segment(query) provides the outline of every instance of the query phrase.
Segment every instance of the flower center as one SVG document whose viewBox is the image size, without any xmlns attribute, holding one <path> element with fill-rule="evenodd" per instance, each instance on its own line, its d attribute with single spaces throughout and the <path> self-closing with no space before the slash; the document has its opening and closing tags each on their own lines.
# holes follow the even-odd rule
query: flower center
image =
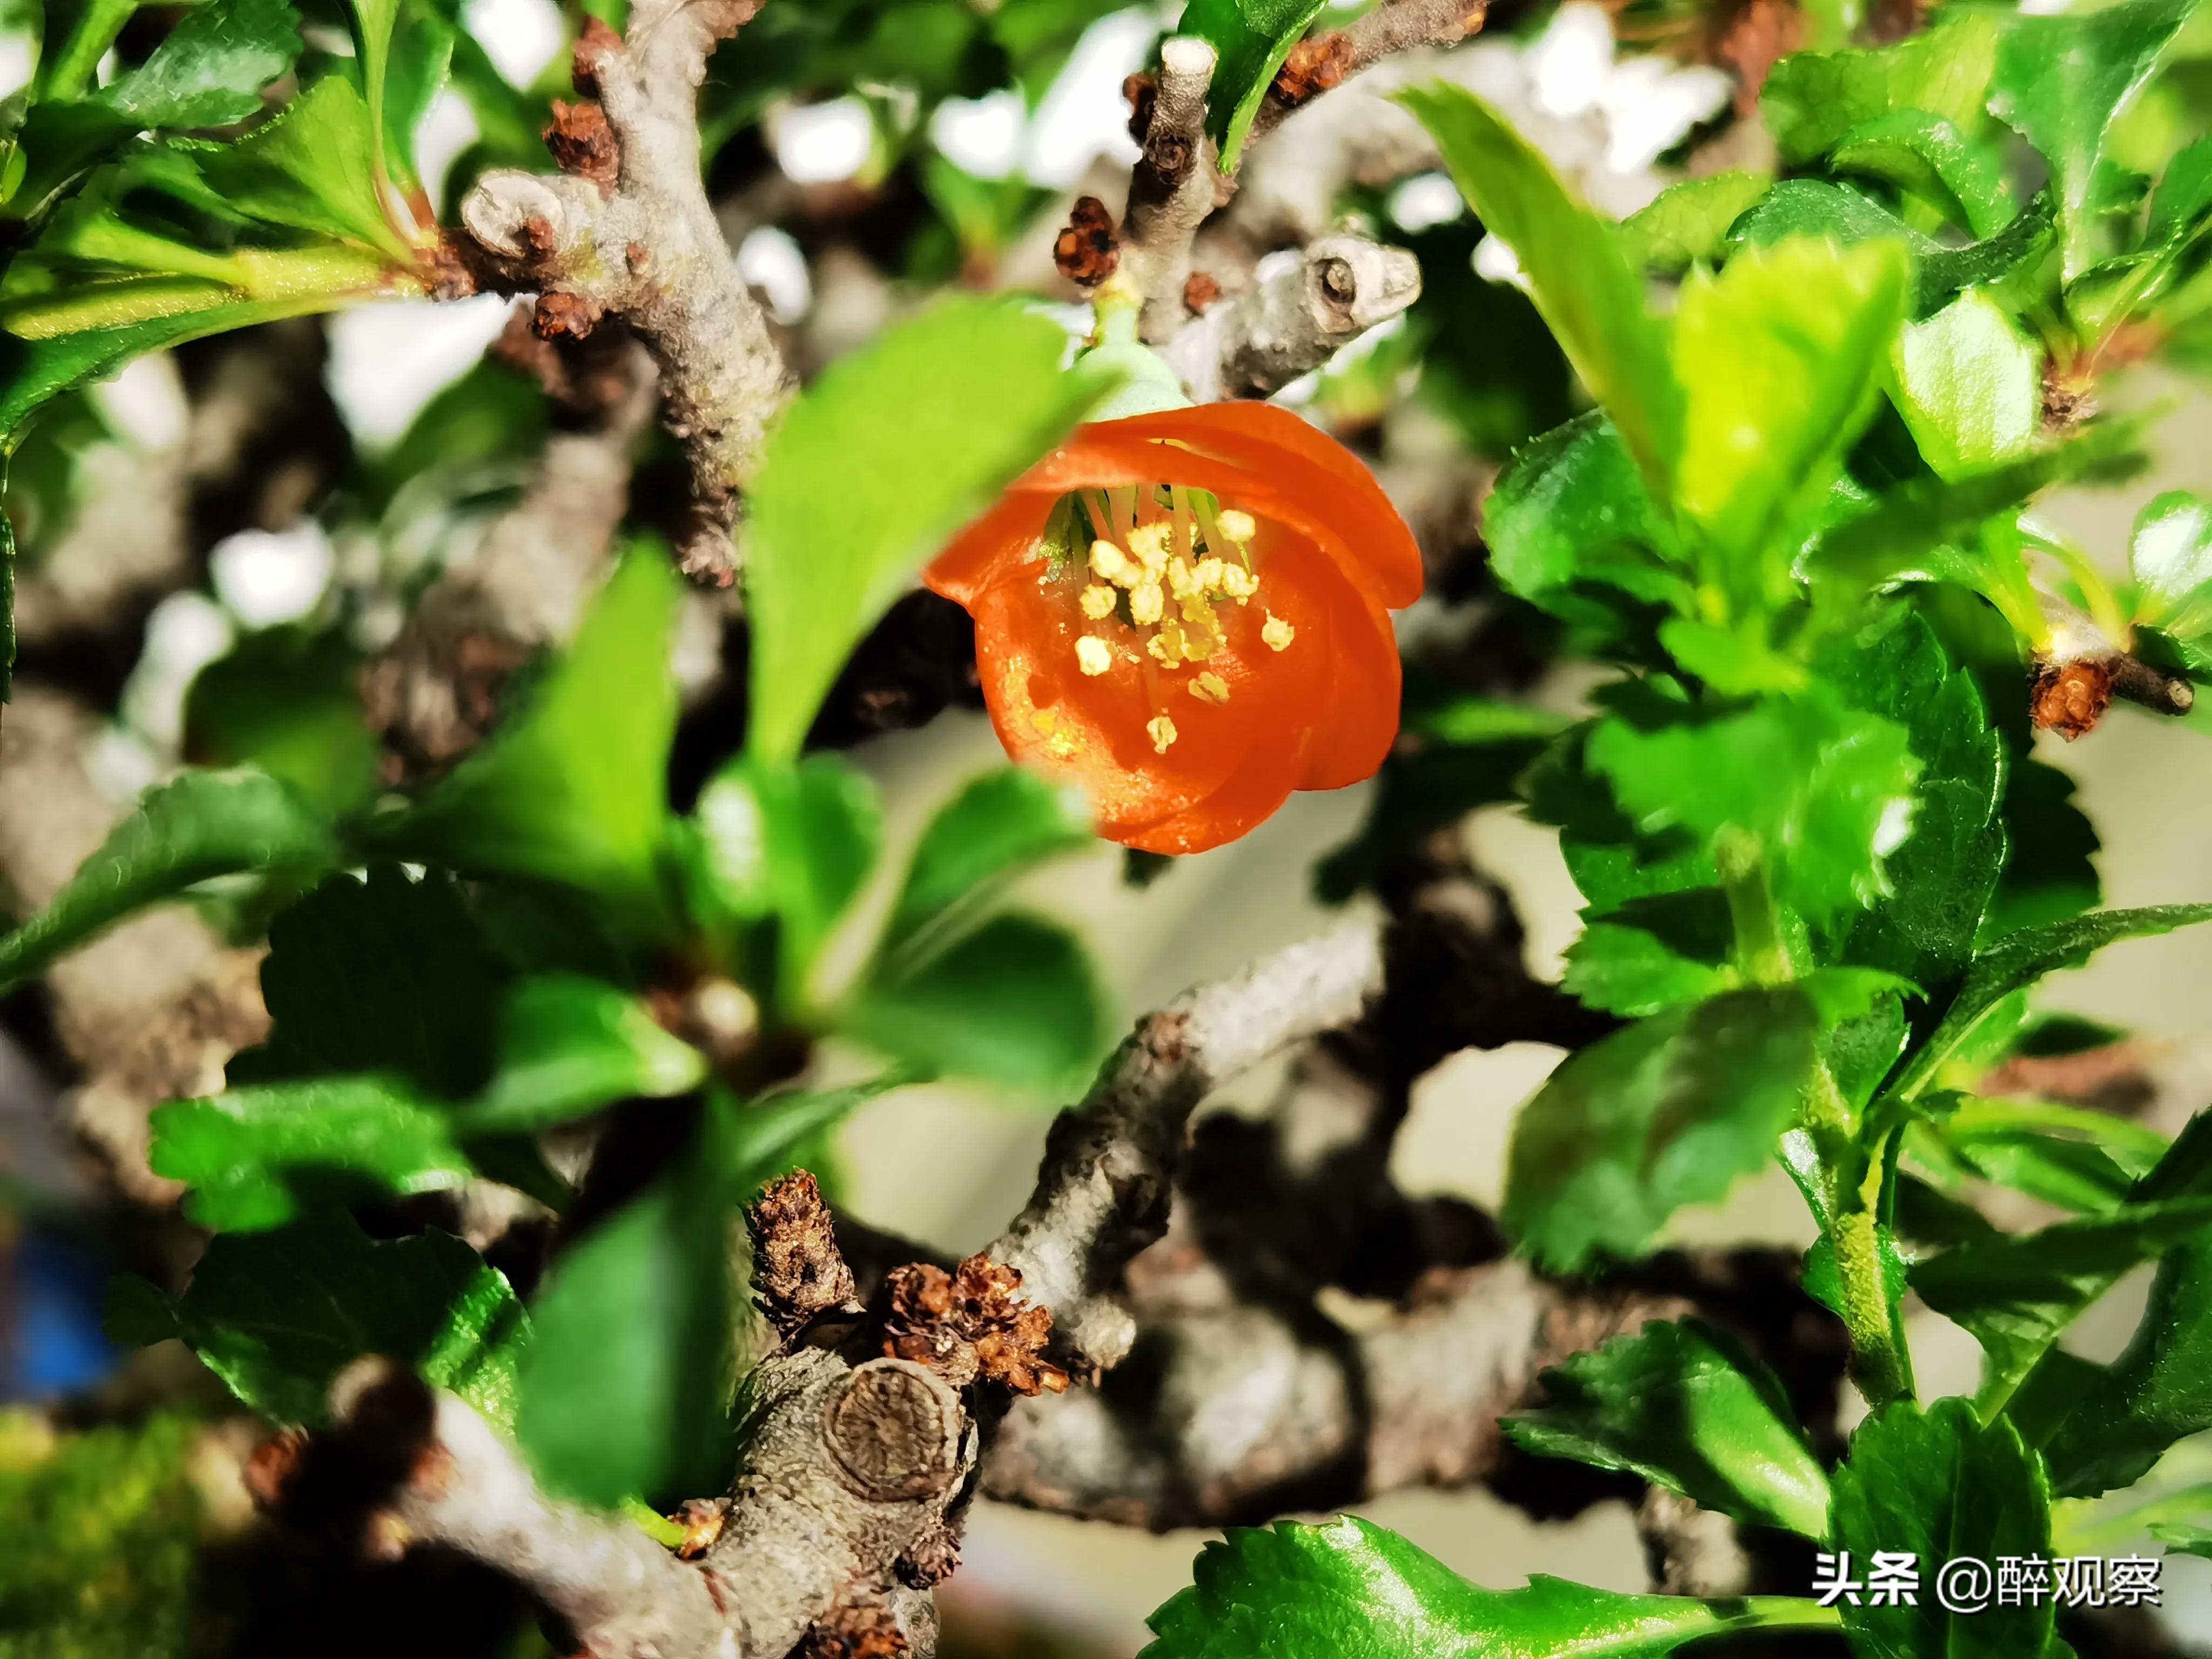
<svg viewBox="0 0 2212 1659">
<path fill-rule="evenodd" d="M 1243 510 L 1222 507 L 1210 492 L 1172 485 L 1085 489 L 1064 500 L 1054 518 L 1071 564 L 1079 550 L 1086 580 L 1077 600 L 1085 617 L 1099 627 L 1078 637 L 1073 648 L 1080 672 L 1094 678 L 1133 666 L 1144 674 L 1157 712 L 1145 727 L 1156 752 L 1164 754 L 1179 735 L 1169 700 L 1178 685 L 1201 707 L 1224 706 L 1230 699 L 1229 684 L 1204 665 L 1226 642 L 1223 608 L 1249 605 L 1263 586 L 1251 553 L 1257 522 Z M 1283 652 L 1296 636 L 1293 626 L 1264 610 L 1260 637 L 1271 651 Z"/>
</svg>

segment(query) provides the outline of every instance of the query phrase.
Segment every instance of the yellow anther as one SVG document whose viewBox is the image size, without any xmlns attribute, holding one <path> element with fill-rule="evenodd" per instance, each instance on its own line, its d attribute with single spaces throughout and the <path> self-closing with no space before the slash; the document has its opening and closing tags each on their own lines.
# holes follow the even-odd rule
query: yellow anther
<svg viewBox="0 0 2212 1659">
<path fill-rule="evenodd" d="M 1168 562 L 1165 568 L 1167 584 L 1170 592 L 1180 600 L 1186 600 L 1197 591 L 1196 574 L 1190 562 L 1178 554 Z"/>
<path fill-rule="evenodd" d="M 1199 562 L 1195 568 L 1194 575 L 1197 586 L 1207 593 L 1218 592 L 1225 590 L 1226 567 L 1220 558 L 1210 556 Z"/>
<path fill-rule="evenodd" d="M 1272 651 L 1281 652 L 1291 643 L 1295 636 L 1295 629 L 1291 624 L 1269 613 L 1261 630 L 1261 639 Z"/>
<path fill-rule="evenodd" d="M 1251 515 L 1241 510 L 1227 507 L 1218 514 L 1216 522 L 1223 536 L 1233 544 L 1248 544 L 1256 534 L 1256 522 Z"/>
<path fill-rule="evenodd" d="M 1115 607 L 1116 600 L 1113 588 L 1102 585 L 1094 584 L 1086 586 L 1081 593 L 1079 602 L 1081 610 L 1088 618 L 1100 620 L 1112 614 Z"/>
<path fill-rule="evenodd" d="M 1164 714 L 1147 721 L 1146 730 L 1152 741 L 1156 753 L 1164 755 L 1176 740 L 1178 734 L 1173 720 Z"/>
<path fill-rule="evenodd" d="M 1146 574 L 1156 579 L 1166 564 L 1171 527 L 1166 521 L 1156 521 L 1138 526 L 1129 535 L 1130 548 Z"/>
<path fill-rule="evenodd" d="M 1085 675 L 1093 677 L 1106 673 L 1113 664 L 1112 650 L 1104 640 L 1085 635 L 1077 640 L 1075 647 L 1079 667 Z"/>
<path fill-rule="evenodd" d="M 1183 657 L 1182 649 L 1182 637 L 1180 629 L 1171 622 L 1163 625 L 1159 632 L 1147 641 L 1146 648 L 1149 654 L 1165 666 L 1172 668 L 1181 665 Z"/>
<path fill-rule="evenodd" d="M 1119 546 L 1111 542 L 1101 539 L 1092 544 L 1089 557 L 1089 566 L 1093 574 L 1103 580 L 1124 587 L 1131 586 L 1140 579 L 1140 569 Z"/>
<path fill-rule="evenodd" d="M 1155 580 L 1139 585 L 1131 589 L 1129 598 L 1131 618 L 1139 627 L 1157 625 L 1164 616 L 1164 599 L 1159 584 Z"/>
<path fill-rule="evenodd" d="M 1246 603 L 1257 591 L 1259 581 L 1256 576 L 1239 565 L 1224 563 L 1219 583 L 1220 590 L 1241 605 Z"/>
<path fill-rule="evenodd" d="M 1040 736 L 1050 737 L 1057 729 L 1059 723 L 1059 714 L 1050 708 L 1034 711 L 1030 718 L 1032 726 Z"/>
<path fill-rule="evenodd" d="M 1229 698 L 1229 687 L 1219 675 L 1207 671 L 1198 675 L 1189 684 L 1190 693 L 1200 700 L 1217 706 L 1225 704 Z"/>
</svg>

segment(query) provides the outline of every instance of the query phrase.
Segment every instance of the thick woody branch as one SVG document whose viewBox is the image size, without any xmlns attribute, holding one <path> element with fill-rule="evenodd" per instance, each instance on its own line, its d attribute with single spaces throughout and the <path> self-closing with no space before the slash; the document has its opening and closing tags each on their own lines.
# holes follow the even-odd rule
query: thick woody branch
<svg viewBox="0 0 2212 1659">
<path fill-rule="evenodd" d="M 1143 152 L 1134 168 L 1122 227 L 1120 253 L 1121 266 L 1146 297 L 1142 329 L 1147 339 L 1163 339 L 1181 323 L 1192 242 L 1200 227 L 1218 204 L 1217 174 L 1211 143 L 1206 137 L 1206 93 L 1218 60 L 1212 46 L 1195 37 L 1176 36 L 1163 43 L 1160 74 L 1148 97 L 1149 118 L 1141 132 Z"/>
<path fill-rule="evenodd" d="M 1353 236 L 1324 236 L 1308 246 L 1297 258 L 1240 296 L 1218 301 L 1184 325 L 1163 349 L 1195 402 L 1268 396 L 1329 360 L 1338 349 L 1370 328 L 1406 312 L 1420 295 L 1420 270 L 1413 254 Z"/>
<path fill-rule="evenodd" d="M 1571 1353 L 1682 1310 L 1670 1300 L 1634 1293 L 1582 1291 L 1540 1279 L 1515 1261 L 1437 1274 L 1408 1306 L 1352 1327 L 1316 1311 L 1240 1304 L 1148 1322 L 1139 1342 L 1139 1382 L 1018 1402 L 988 1451 L 983 1473 L 986 1495 L 1031 1507 L 1156 1529 L 1252 1522 L 1284 1510 L 1340 1508 L 1408 1485 L 1463 1486 L 1495 1474 L 1507 1451 L 1496 1419 L 1528 1400 L 1541 1370 Z"/>
<path fill-rule="evenodd" d="M 1130 1315 L 1114 1295 L 1123 1267 L 1164 1231 L 1168 1201 L 1190 1114 L 1207 1092 L 1281 1048 L 1355 1019 L 1382 983 L 1380 927 L 1364 921 L 1279 952 L 1230 980 L 1192 991 L 1138 1024 L 1081 1104 L 1062 1114 L 1051 1132 L 1036 1186 L 1027 1206 L 987 1254 L 1020 1273 L 1027 1297 L 1052 1310 L 1060 1350 L 1081 1370 L 1103 1371 L 1126 1356 L 1134 1333 Z"/>
<path fill-rule="evenodd" d="M 738 500 L 755 466 L 768 424 L 790 391 L 790 378 L 759 307 L 739 277 L 702 185 L 696 95 L 713 47 L 750 19 L 761 0 L 644 0 L 632 9 L 626 37 L 592 23 L 577 44 L 575 84 L 592 102 L 559 107 L 548 138 L 564 172 L 551 177 L 503 170 L 485 174 L 461 206 L 464 226 L 488 258 L 498 284 L 540 295 L 536 324 L 543 335 L 585 335 L 608 314 L 624 319 L 659 363 L 666 425 L 685 447 L 692 485 L 691 519 L 678 549 L 686 572 L 726 585 L 735 578 Z"/>
<path fill-rule="evenodd" d="M 1255 138 L 1268 131 L 1287 114 L 1389 55 L 1418 48 L 1449 46 L 1479 31 L 1486 20 L 1488 0 L 1386 0 L 1343 29 L 1310 37 L 1294 47 L 1255 117 L 1251 135 Z"/>
</svg>

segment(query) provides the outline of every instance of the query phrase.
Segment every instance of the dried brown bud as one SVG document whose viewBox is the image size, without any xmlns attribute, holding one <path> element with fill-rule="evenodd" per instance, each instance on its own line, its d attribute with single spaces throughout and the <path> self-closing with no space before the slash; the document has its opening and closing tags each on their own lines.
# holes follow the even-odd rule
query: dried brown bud
<svg viewBox="0 0 2212 1659">
<path fill-rule="evenodd" d="M 1050 1310 L 1019 1299 L 1020 1272 L 979 1254 L 963 1261 L 952 1274 L 927 1262 L 896 1268 L 885 1279 L 884 1353 L 926 1365 L 957 1388 L 983 1379 L 1024 1395 L 1065 1390 L 1067 1374 L 1042 1358 L 1052 1327 Z"/>
<path fill-rule="evenodd" d="M 1186 308 L 1194 313 L 1201 313 L 1216 301 L 1223 293 L 1220 283 L 1210 274 L 1194 270 L 1186 279 L 1182 297 Z"/>
<path fill-rule="evenodd" d="M 1336 86 L 1357 66 L 1357 53 L 1350 35 L 1340 30 L 1302 40 L 1291 49 L 1272 84 L 1271 94 L 1279 102 L 1294 107 Z"/>
<path fill-rule="evenodd" d="M 854 1279 L 836 1244 L 831 1215 L 814 1176 L 802 1169 L 771 1183 L 745 1213 L 754 1251 L 754 1291 L 763 1314 L 778 1332 L 787 1336 L 822 1313 L 842 1309 L 860 1311 Z"/>
<path fill-rule="evenodd" d="M 2045 664 L 2039 668 L 2031 693 L 2032 721 L 2037 729 L 2055 731 L 2070 742 L 2096 727 L 2112 701 L 2112 672 L 2109 662 L 2098 658 L 2081 658 L 2058 664 Z"/>
<path fill-rule="evenodd" d="M 839 1604 L 811 1626 L 802 1644 L 798 1659 L 897 1659 L 909 1651 L 909 1646 L 890 1606 L 879 1599 L 870 1597 Z"/>
<path fill-rule="evenodd" d="M 585 296 L 556 290 L 541 295 L 534 309 L 532 325 L 533 332 L 543 340 L 566 338 L 580 341 L 588 337 L 605 313 L 599 303 Z"/>
<path fill-rule="evenodd" d="M 706 1554 L 721 1537 L 732 1504 L 731 1500 L 726 1498 L 685 1500 L 672 1519 L 684 1529 L 684 1535 L 675 1552 L 680 1559 L 695 1560 Z"/>
<path fill-rule="evenodd" d="M 1155 77 L 1139 71 L 1126 77 L 1121 88 L 1122 95 L 1131 112 L 1127 129 L 1133 140 L 1141 145 L 1146 141 L 1156 106 L 1158 89 Z"/>
<path fill-rule="evenodd" d="M 307 1448 L 307 1436 L 296 1430 L 282 1430 L 260 1443 L 248 1457 L 242 1474 L 242 1480 L 258 1508 L 272 1512 L 282 1505 L 286 1487 L 303 1462 Z"/>
<path fill-rule="evenodd" d="M 1064 277 L 1085 286 L 1094 286 L 1113 274 L 1119 262 L 1119 250 L 1112 217 L 1099 198 L 1085 195 L 1074 203 L 1068 225 L 1060 232 L 1054 247 L 1055 265 Z"/>
<path fill-rule="evenodd" d="M 572 60 L 572 80 L 576 90 L 588 98 L 596 99 L 600 96 L 599 73 L 605 59 L 624 50 L 621 35 L 598 16 L 586 16 L 574 48 Z"/>
<path fill-rule="evenodd" d="M 542 131 L 541 137 L 561 171 L 593 182 L 604 196 L 612 196 L 619 178 L 620 147 L 602 106 L 595 101 L 568 102 L 556 100 L 551 105 L 553 118 Z"/>
</svg>

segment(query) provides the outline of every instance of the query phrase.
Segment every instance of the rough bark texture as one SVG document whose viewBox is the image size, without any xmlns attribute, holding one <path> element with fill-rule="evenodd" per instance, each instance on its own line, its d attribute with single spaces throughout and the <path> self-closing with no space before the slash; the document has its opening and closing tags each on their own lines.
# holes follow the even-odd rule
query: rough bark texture
<svg viewBox="0 0 2212 1659">
<path fill-rule="evenodd" d="M 759 0 L 647 0 L 633 9 L 624 37 L 593 22 L 577 43 L 575 84 L 602 115 L 580 118 L 574 107 L 555 126 L 555 155 L 568 170 L 555 177 L 500 170 L 485 174 L 462 204 L 461 219 L 503 286 L 540 294 L 537 324 L 542 334 L 586 335 L 607 315 L 624 319 L 659 365 L 665 423 L 685 448 L 692 490 L 691 516 L 677 550 L 685 572 L 722 586 L 735 580 L 738 498 L 756 465 L 768 424 L 791 391 L 791 380 L 761 309 L 739 276 L 701 179 L 696 94 L 714 45 L 735 33 L 758 8 Z"/>
<path fill-rule="evenodd" d="M 1243 295 L 1211 305 L 1172 337 L 1164 352 L 1194 401 L 1268 397 L 1328 361 L 1337 349 L 1365 331 L 1405 312 L 1419 297 L 1421 272 L 1411 252 L 1347 235 L 1320 238 Z"/>
</svg>

